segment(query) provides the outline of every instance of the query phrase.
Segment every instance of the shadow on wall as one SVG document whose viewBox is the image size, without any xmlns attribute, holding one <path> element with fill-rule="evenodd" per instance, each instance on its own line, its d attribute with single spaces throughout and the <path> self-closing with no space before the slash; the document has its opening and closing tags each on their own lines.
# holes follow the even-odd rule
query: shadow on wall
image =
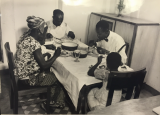
<svg viewBox="0 0 160 115">
<path fill-rule="evenodd" d="M 20 38 L 24 33 L 25 32 L 26 32 L 30 29 L 27 27 L 21 27 L 23 28 L 19 28 L 16 35 L 18 36 L 16 36 L 17 40 L 16 38 L 16 44 L 20 39 Z"/>
</svg>

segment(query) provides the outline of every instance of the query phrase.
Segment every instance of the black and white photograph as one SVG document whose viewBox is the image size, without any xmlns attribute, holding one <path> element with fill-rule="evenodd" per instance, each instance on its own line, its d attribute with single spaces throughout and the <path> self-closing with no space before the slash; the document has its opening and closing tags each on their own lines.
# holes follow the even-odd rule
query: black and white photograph
<svg viewBox="0 0 160 115">
<path fill-rule="evenodd" d="M 0 114 L 18 114 L 27 115 L 32 114 L 36 115 L 45 114 L 86 114 L 125 115 L 160 115 L 160 26 L 160 0 L 0 0 Z"/>
</svg>

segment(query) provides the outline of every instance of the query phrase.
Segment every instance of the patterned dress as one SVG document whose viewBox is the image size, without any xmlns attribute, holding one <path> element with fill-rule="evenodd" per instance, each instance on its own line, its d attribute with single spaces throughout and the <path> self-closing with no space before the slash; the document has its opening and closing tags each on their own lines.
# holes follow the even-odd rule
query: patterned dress
<svg viewBox="0 0 160 115">
<path fill-rule="evenodd" d="M 21 80 L 24 78 L 29 77 L 29 80 L 26 81 L 30 82 L 28 84 L 32 86 L 40 86 L 51 85 L 56 84 L 58 86 L 55 88 L 51 88 L 51 96 L 53 101 L 55 102 L 64 103 L 64 93 L 62 89 L 61 85 L 58 81 L 54 73 L 53 73 L 49 71 L 40 71 L 40 67 L 34 58 L 33 52 L 41 47 L 40 43 L 31 36 L 29 36 L 29 31 L 23 35 L 17 45 L 17 51 L 15 55 L 15 67 L 14 72 L 15 76 L 16 76 Z"/>
<path fill-rule="evenodd" d="M 22 36 L 20 41 L 18 42 L 17 47 L 17 51 L 15 57 L 15 70 L 14 70 L 16 77 L 17 75 L 19 79 L 23 79 L 24 78 L 29 77 L 29 81 L 30 85 L 35 85 L 35 82 L 36 80 L 32 78 L 36 76 L 40 73 L 40 67 L 34 58 L 33 52 L 41 47 L 40 43 L 33 38 L 34 37 L 28 36 Z"/>
</svg>

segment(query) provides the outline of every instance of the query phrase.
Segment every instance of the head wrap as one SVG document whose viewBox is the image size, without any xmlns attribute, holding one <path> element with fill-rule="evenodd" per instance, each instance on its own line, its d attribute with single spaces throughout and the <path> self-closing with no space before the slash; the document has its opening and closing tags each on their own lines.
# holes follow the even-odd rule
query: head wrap
<svg viewBox="0 0 160 115">
<path fill-rule="evenodd" d="M 45 26 L 46 28 L 46 24 L 44 20 L 45 19 L 43 19 L 39 17 L 32 16 L 28 16 L 26 21 L 28 22 L 28 27 L 31 29 L 35 28 L 39 29 L 42 34 L 44 31 Z"/>
</svg>

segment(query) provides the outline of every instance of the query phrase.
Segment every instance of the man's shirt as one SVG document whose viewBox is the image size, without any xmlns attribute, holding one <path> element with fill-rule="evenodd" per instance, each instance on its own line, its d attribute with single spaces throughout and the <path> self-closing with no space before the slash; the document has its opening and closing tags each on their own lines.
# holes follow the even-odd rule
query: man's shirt
<svg viewBox="0 0 160 115">
<path fill-rule="evenodd" d="M 107 39 L 108 39 L 108 42 L 107 42 L 104 40 L 98 41 L 100 42 L 95 42 L 97 43 L 97 47 L 100 47 L 105 49 L 111 52 L 118 52 L 118 51 L 125 43 L 122 37 L 119 35 L 111 31 L 110 30 L 110 34 Z M 122 63 L 126 63 L 127 59 L 127 56 L 125 52 L 125 47 L 118 53 L 121 55 L 122 59 Z"/>
<path fill-rule="evenodd" d="M 66 38 L 68 34 L 69 31 L 72 31 L 68 25 L 68 24 L 64 22 L 63 21 L 61 25 L 56 27 L 53 23 L 53 19 L 51 20 L 46 22 L 48 26 L 47 34 L 48 33 L 50 33 L 54 36 L 53 37 L 61 39 L 62 38 Z"/>
</svg>

